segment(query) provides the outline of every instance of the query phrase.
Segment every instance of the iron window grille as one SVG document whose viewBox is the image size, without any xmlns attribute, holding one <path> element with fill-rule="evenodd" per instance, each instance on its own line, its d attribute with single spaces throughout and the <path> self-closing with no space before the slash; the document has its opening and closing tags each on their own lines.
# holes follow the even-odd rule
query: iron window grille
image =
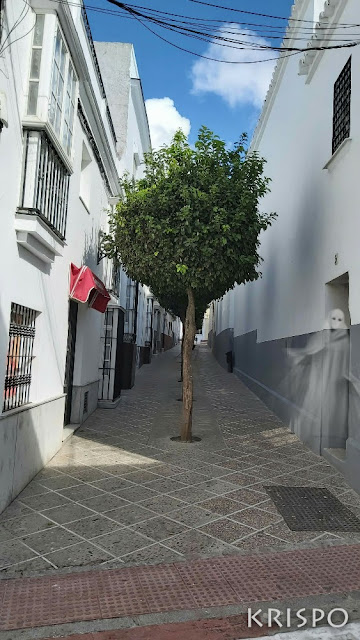
<svg viewBox="0 0 360 640">
<path fill-rule="evenodd" d="M 113 296 L 119 297 L 120 295 L 120 268 L 119 264 L 115 261 L 113 261 L 112 270 L 112 275 L 111 280 L 110 291 L 115 295 Z"/>
<path fill-rule="evenodd" d="M 350 136 L 351 95 L 351 55 L 335 83 L 334 88 L 333 113 L 333 128 L 332 149 L 332 153 L 334 153 L 344 140 Z"/>
<path fill-rule="evenodd" d="M 56 151 L 45 132 L 26 130 L 24 135 L 25 139 L 23 182 L 19 212 L 36 215 L 43 219 L 50 228 L 63 240 L 65 240 L 68 202 L 69 173 Z"/>
<path fill-rule="evenodd" d="M 35 336 L 35 331 L 36 311 L 12 302 L 11 309 L 9 335 L 4 394 L 3 407 L 3 411 L 7 411 L 29 403 L 34 340 Z"/>
</svg>

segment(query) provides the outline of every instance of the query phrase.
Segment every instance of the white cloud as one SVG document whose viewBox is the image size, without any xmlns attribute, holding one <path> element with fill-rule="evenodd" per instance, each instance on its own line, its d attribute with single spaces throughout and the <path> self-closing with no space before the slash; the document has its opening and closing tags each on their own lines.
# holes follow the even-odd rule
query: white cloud
<svg viewBox="0 0 360 640">
<path fill-rule="evenodd" d="M 176 108 L 173 100 L 168 97 L 162 98 L 154 98 L 146 100 L 146 106 L 149 122 L 152 145 L 154 150 L 158 149 L 164 144 L 169 144 L 177 130 L 180 129 L 188 136 L 191 129 L 190 120 L 179 113 Z"/>
<path fill-rule="evenodd" d="M 240 105 L 251 105 L 257 108 L 261 107 L 267 91 L 275 65 L 275 61 L 271 61 L 254 64 L 228 64 L 205 59 L 199 59 L 192 65 L 191 76 L 193 84 L 192 92 L 196 94 L 214 93 L 220 96 L 232 107 Z M 210 57 L 228 61 L 247 62 L 275 57 L 277 53 L 267 50 L 258 51 L 223 47 L 212 41 L 203 55 Z M 228 23 L 219 30 L 219 35 L 230 37 L 237 41 L 253 43 L 269 46 L 270 42 L 259 36 L 253 31 L 242 29 L 236 24 Z"/>
</svg>

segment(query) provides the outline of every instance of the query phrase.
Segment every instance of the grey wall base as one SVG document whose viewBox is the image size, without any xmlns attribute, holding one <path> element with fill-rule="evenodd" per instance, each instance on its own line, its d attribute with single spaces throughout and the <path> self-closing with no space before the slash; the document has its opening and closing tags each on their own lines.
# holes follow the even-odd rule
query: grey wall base
<svg viewBox="0 0 360 640">
<path fill-rule="evenodd" d="M 0 421 L 0 513 L 24 488 L 32 479 L 57 452 L 61 448 L 63 431 L 65 396 L 61 396 L 32 405 L 25 406 L 19 409 L 2 414 Z"/>
<path fill-rule="evenodd" d="M 71 423 L 82 424 L 98 406 L 98 393 L 99 381 L 97 380 L 93 382 L 82 386 L 73 386 L 71 413 Z M 84 413 L 84 401 L 86 392 L 88 392 L 87 411 Z"/>
<path fill-rule="evenodd" d="M 327 450 L 342 448 L 344 453 L 343 458 L 335 458 L 335 465 L 345 476 L 350 485 L 360 493 L 360 324 L 350 329 L 350 370 L 358 384 L 350 384 L 349 397 L 348 436 L 347 440 L 334 433 L 325 435 L 327 429 L 321 423 L 321 401 L 316 415 L 310 415 L 302 408 L 301 393 L 297 397 L 292 384 L 291 362 L 287 354 L 287 348 L 303 348 L 309 341 L 310 335 L 294 336 L 258 344 L 256 331 L 232 338 L 229 329 L 217 335 L 211 334 L 210 341 L 215 356 L 224 369 L 226 365 L 225 353 L 232 342 L 234 373 L 313 451 L 320 455 Z M 325 457 L 334 464 L 334 458 L 331 453 Z"/>
<path fill-rule="evenodd" d="M 216 336 L 215 340 L 213 340 L 213 348 L 214 354 L 217 359 L 219 363 L 223 368 L 227 369 L 226 353 L 233 350 L 233 329 L 227 329 L 222 332 Z"/>
<path fill-rule="evenodd" d="M 121 396 L 120 396 L 114 400 L 98 400 L 98 408 L 107 409 L 112 409 L 116 408 L 119 404 L 121 400 Z"/>
</svg>

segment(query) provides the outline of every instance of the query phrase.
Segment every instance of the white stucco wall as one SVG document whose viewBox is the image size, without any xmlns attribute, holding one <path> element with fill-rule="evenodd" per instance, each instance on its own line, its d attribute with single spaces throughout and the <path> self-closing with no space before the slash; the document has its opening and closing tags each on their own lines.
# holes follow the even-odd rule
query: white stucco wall
<svg viewBox="0 0 360 640">
<path fill-rule="evenodd" d="M 31 119 L 25 117 L 34 13 L 30 11 L 12 38 L 20 38 L 8 48 L 0 60 L 0 92 L 6 96 L 8 124 L 0 133 L 0 204 L 2 220 L 0 239 L 0 376 L 2 391 L 5 377 L 11 303 L 15 302 L 37 311 L 35 343 L 29 406 L 0 413 L 0 442 L 11 444 L 0 447 L 0 511 L 13 498 L 56 452 L 61 447 L 64 419 L 64 380 L 68 326 L 69 272 L 71 261 L 79 267 L 86 263 L 107 285 L 111 269 L 106 258 L 97 265 L 98 231 L 107 227 L 108 194 L 90 143 L 76 115 L 74 127 L 74 142 L 69 164 L 71 170 L 65 243 L 56 242 L 61 251 L 52 264 L 47 264 L 18 244 L 15 228 L 15 212 L 19 205 L 23 154 L 22 123 Z M 35 122 L 37 116 L 47 117 L 53 50 L 53 36 L 57 18 L 61 25 L 76 73 L 80 79 L 79 93 L 85 113 L 101 155 L 110 184 L 114 189 L 117 184 L 118 160 L 106 116 L 106 104 L 103 98 L 78 8 L 42 2 L 42 8 L 50 12 L 46 25 L 41 64 L 41 86 L 39 90 L 38 115 L 31 118 Z M 99 379 L 99 364 L 100 335 L 104 315 L 79 303 L 73 387 L 85 387 Z M 91 160 L 89 167 L 90 190 L 86 208 L 79 197 L 81 165 L 83 142 L 87 147 Z M 10 26 L 24 7 L 22 0 L 14 0 L 6 3 L 6 13 Z"/>
<path fill-rule="evenodd" d="M 360 63 L 360 48 L 328 51 L 319 56 L 317 67 L 311 78 L 298 75 L 299 59 L 296 55 L 287 59 L 280 78 L 268 98 L 269 107 L 264 109 L 262 123 L 255 134 L 253 146 L 267 161 L 264 173 L 271 178 L 271 192 L 261 201 L 261 211 L 276 211 L 278 217 L 263 235 L 259 252 L 264 261 L 261 265 L 262 279 L 235 288 L 234 324 L 229 321 L 228 296 L 218 305 L 220 317 L 217 323 L 217 333 L 229 326 L 233 326 L 235 337 L 256 329 L 259 342 L 312 332 L 322 328 L 326 313 L 326 283 L 349 271 L 349 304 L 352 325 L 360 323 L 360 291 L 357 285 L 360 274 L 358 243 L 360 220 L 357 209 L 359 182 L 357 176 L 360 152 L 360 82 L 356 71 Z M 326 170 L 325 165 L 331 158 L 333 99 L 334 84 L 350 55 L 352 56 L 351 140 L 345 143 Z M 356 0 L 348 0 L 344 3 L 336 2 L 336 9 L 345 8 L 336 20 L 346 23 L 358 23 L 360 16 L 360 6 Z M 318 12 L 320 3 L 313 4 L 314 0 L 298 0 L 303 8 L 300 18 L 312 20 L 314 13 Z M 335 265 L 335 253 L 339 257 Z"/>
</svg>

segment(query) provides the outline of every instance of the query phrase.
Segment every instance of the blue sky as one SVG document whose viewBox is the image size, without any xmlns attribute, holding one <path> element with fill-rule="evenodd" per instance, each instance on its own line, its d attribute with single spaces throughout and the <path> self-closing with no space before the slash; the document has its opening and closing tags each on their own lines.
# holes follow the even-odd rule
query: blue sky
<svg viewBox="0 0 360 640">
<path fill-rule="evenodd" d="M 273 62 L 246 65 L 236 64 L 212 63 L 176 49 L 158 39 L 135 20 L 112 16 L 88 10 L 88 14 L 94 40 L 131 42 L 134 46 L 145 97 L 147 103 L 153 139 L 158 143 L 167 141 L 176 125 L 181 124 L 187 133 L 190 127 L 189 141 L 193 142 L 200 127 L 203 123 L 229 143 L 235 141 L 244 130 L 251 135 L 259 113 L 263 97 L 273 69 Z M 131 0 L 132 4 L 186 15 L 220 20 L 259 23 L 284 28 L 287 23 L 194 4 L 188 0 Z M 279 15 L 286 17 L 290 15 L 292 0 L 212 0 L 208 1 L 233 8 Z M 157 29 L 165 37 L 180 45 L 202 54 L 214 55 L 218 57 L 243 55 L 231 49 L 226 49 Z M 87 7 L 93 5 L 112 10 L 117 9 L 106 0 L 86 0 Z M 242 32 L 249 28 L 259 34 L 260 27 L 242 25 L 237 27 Z M 273 57 L 265 54 L 261 53 L 261 57 Z"/>
</svg>

